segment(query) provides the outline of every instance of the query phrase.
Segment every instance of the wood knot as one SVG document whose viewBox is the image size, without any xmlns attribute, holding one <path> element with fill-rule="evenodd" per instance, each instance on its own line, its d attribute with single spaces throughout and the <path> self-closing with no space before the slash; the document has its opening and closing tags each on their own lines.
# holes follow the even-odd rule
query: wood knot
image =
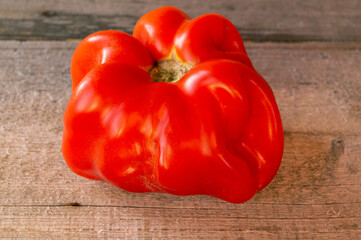
<svg viewBox="0 0 361 240">
<path fill-rule="evenodd" d="M 333 139 L 331 143 L 331 150 L 330 154 L 332 154 L 336 160 L 338 160 L 344 152 L 344 140 L 342 139 Z"/>
<path fill-rule="evenodd" d="M 47 10 L 46 11 L 42 11 L 41 14 L 42 16 L 47 17 L 53 17 L 58 15 L 55 11 Z"/>
</svg>

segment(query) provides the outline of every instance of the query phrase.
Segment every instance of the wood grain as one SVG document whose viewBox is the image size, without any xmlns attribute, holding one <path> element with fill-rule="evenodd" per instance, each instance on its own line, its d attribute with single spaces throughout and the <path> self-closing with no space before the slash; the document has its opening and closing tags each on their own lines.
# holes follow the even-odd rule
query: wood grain
<svg viewBox="0 0 361 240">
<path fill-rule="evenodd" d="M 354 239 L 361 238 L 361 100 L 360 43 L 246 43 L 247 50 L 256 68 L 267 80 L 273 89 L 282 115 L 285 133 L 285 153 L 279 172 L 272 183 L 247 203 L 238 205 L 203 196 L 181 197 L 155 193 L 139 194 L 127 193 L 104 182 L 91 181 L 77 176 L 68 169 L 61 155 L 62 117 L 71 91 L 69 68 L 71 56 L 78 42 L 26 41 L 1 41 L 0 48 L 0 230 L 0 238 L 65 238 L 186 239 Z"/>
<path fill-rule="evenodd" d="M 183 10 L 192 17 L 196 17 L 202 14 L 213 12 L 223 15 L 232 21 L 238 29 L 245 40 L 249 40 L 262 42 L 266 41 L 283 42 L 318 41 L 361 41 L 361 2 L 356 0 L 346 0 L 342 1 L 334 0 L 320 1 L 314 0 L 310 1 L 298 0 L 293 1 L 275 0 L 262 0 L 244 1 L 232 0 L 220 1 L 186 0 L 169 2 L 164 0 L 157 1 L 147 0 L 136 1 L 126 0 L 121 1 L 111 0 L 65 0 L 61 1 L 51 0 L 39 0 L 35 1 L 19 0 L 14 1 L 0 0 L 0 39 L 7 40 L 54 40 L 81 39 L 96 31 L 114 29 L 131 33 L 138 18 L 148 11 L 162 6 L 171 4 Z"/>
<path fill-rule="evenodd" d="M 86 238 L 92 238 L 96 237 L 105 238 L 149 239 L 153 238 L 160 239 L 170 239 L 174 238 L 193 239 L 253 239 L 257 238 L 278 239 L 284 238 L 295 239 L 315 238 L 320 239 L 327 239 L 326 236 L 336 239 L 342 237 L 356 239 L 360 236 L 357 223 L 350 224 L 350 221 L 357 221 L 359 218 L 337 217 L 314 219 L 264 218 L 230 217 L 220 210 L 220 215 L 208 210 L 188 210 L 160 208 L 145 208 L 95 207 L 22 207 L 14 214 L 11 208 L 2 209 L 5 224 L 9 226 L 7 237 L 32 237 L 36 238 L 45 237 Z M 6 220 L 8 215 L 19 224 L 17 228 L 10 228 L 15 224 Z"/>
</svg>

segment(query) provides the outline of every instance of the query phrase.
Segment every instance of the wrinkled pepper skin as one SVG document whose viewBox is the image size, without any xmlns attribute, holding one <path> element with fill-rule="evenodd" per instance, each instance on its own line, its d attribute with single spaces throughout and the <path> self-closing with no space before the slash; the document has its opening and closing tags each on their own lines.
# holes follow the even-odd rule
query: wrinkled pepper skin
<svg viewBox="0 0 361 240">
<path fill-rule="evenodd" d="M 92 34 L 83 40 L 76 49 L 71 64 L 71 72 L 73 84 L 71 97 L 65 112 L 62 151 L 67 164 L 73 172 L 89 179 L 104 180 L 124 190 L 131 192 L 165 192 L 177 195 L 192 195 L 199 194 L 212 196 L 234 203 L 245 202 L 270 183 L 278 171 L 283 152 L 283 132 L 280 114 L 272 91 L 266 82 L 254 69 L 248 57 L 241 38 L 236 28 L 225 18 L 216 14 L 208 14 L 192 19 L 175 7 L 163 7 L 145 14 L 136 24 L 133 36 L 117 31 L 103 31 Z M 178 82 L 153 82 L 149 73 L 157 62 L 166 59 L 172 59 L 193 66 Z"/>
</svg>

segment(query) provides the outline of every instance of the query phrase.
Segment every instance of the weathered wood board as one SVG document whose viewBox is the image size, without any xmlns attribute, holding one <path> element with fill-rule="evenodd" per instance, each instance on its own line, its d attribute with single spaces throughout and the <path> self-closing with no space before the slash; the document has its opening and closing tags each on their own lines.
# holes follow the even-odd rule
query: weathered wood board
<svg viewBox="0 0 361 240">
<path fill-rule="evenodd" d="M 205 196 L 179 197 L 162 194 L 134 194 L 125 192 L 106 183 L 87 180 L 72 173 L 67 167 L 61 155 L 62 117 L 71 91 L 69 64 L 78 41 L 0 41 L 0 238 L 70 238 L 185 239 L 361 239 L 361 105 L 361 43 L 246 43 L 247 50 L 256 68 L 267 80 L 273 89 L 280 109 L 284 125 L 285 137 L 284 157 L 279 171 L 274 181 L 254 198 L 245 204 L 236 205 Z"/>
<path fill-rule="evenodd" d="M 115 29 L 131 33 L 136 22 L 144 13 L 161 6 L 172 5 L 180 8 L 193 18 L 206 13 L 218 13 L 230 19 L 239 30 L 244 40 L 259 41 L 294 42 L 309 41 L 361 41 L 361 1 L 355 0 L 331 0 L 323 1 L 313 0 L 309 1 L 299 0 L 290 1 L 280 0 L 256 0 L 250 1 L 228 0 L 221 1 L 199 0 L 165 1 L 142 0 L 138 1 L 128 0 L 117 1 L 113 0 L 64 0 L 60 1 L 54 0 L 38 0 L 34 1 L 24 0 L 0 0 L 0 39 L 11 40 L 52 40 L 81 39 L 93 32 L 108 29 Z"/>
</svg>

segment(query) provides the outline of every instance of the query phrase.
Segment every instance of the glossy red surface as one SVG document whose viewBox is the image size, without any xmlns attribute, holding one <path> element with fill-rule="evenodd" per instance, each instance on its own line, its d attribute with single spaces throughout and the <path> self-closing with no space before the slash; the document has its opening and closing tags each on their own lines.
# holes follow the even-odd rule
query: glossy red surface
<svg viewBox="0 0 361 240">
<path fill-rule="evenodd" d="M 87 178 L 107 181 L 127 191 L 134 192 L 166 192 L 179 195 L 205 194 L 235 203 L 245 202 L 263 188 L 273 179 L 279 167 L 283 151 L 283 133 L 280 115 L 272 91 L 266 82 L 253 68 L 248 58 L 240 36 L 235 28 L 227 19 L 215 14 L 204 15 L 192 20 L 184 13 L 174 7 L 162 7 L 143 16 L 136 25 L 133 37 L 127 34 L 115 31 L 105 31 L 92 34 L 81 42 L 74 54 L 71 67 L 73 82 L 73 92 L 64 116 L 63 155 L 69 167 L 76 173 Z M 179 61 L 194 65 L 178 82 L 152 82 L 148 72 L 155 62 L 167 58 L 175 58 Z"/>
</svg>

